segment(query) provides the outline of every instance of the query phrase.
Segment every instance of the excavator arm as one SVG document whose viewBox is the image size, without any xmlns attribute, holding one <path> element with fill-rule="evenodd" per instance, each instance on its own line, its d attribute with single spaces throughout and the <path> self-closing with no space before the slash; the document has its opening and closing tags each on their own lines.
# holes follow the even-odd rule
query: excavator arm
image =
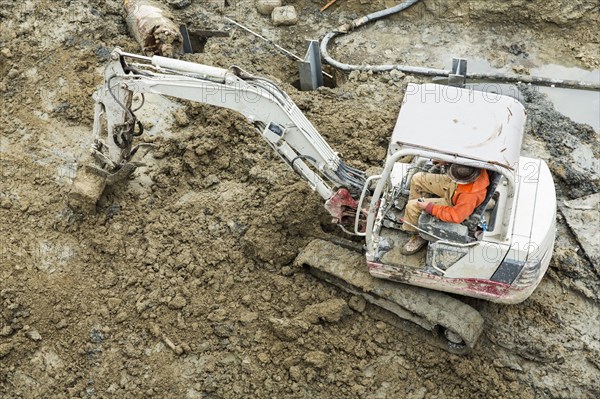
<svg viewBox="0 0 600 399">
<path fill-rule="evenodd" d="M 252 75 L 236 67 L 225 69 L 157 56 L 149 57 L 126 53 L 118 48 L 113 51 L 104 73 L 104 84 L 94 93 L 95 107 L 93 156 L 100 167 L 109 174 L 109 184 L 136 168 L 133 157 L 138 147 L 134 145 L 136 136 L 141 135 L 143 128 L 131 107 L 133 94 L 153 93 L 208 104 L 233 110 L 245 116 L 272 149 L 302 178 L 326 200 L 326 207 L 339 223 L 347 216 L 348 208 L 356 209 L 356 200 L 360 195 L 366 180 L 365 173 L 345 164 L 333 150 L 287 94 L 270 80 Z"/>
</svg>

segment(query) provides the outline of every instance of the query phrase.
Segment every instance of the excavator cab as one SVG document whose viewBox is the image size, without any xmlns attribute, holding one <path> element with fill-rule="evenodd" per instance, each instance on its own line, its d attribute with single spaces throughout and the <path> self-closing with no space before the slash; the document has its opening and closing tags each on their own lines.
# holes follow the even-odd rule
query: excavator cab
<svg viewBox="0 0 600 399">
<path fill-rule="evenodd" d="M 518 303 L 527 298 L 539 283 L 548 266 L 555 236 L 555 195 L 552 177 L 544 161 L 520 156 L 525 120 L 525 108 L 514 98 L 503 96 L 488 97 L 486 93 L 468 89 L 430 84 L 419 85 L 409 84 L 393 134 L 384 171 L 377 179 L 377 184 L 371 197 L 365 234 L 367 243 L 367 261 L 371 275 L 378 277 L 442 291 L 475 297 L 502 303 Z M 428 241 L 427 250 L 410 256 L 401 255 L 400 248 L 410 238 L 396 222 L 406 203 L 412 176 L 418 171 L 429 170 L 432 158 L 486 169 L 490 179 L 486 198 L 463 224 L 443 222 L 430 215 L 422 214 L 418 224 L 419 234 Z"/>
<path fill-rule="evenodd" d="M 359 200 L 353 234 L 365 237 L 367 274 L 354 254 L 353 262 L 347 251 L 325 241 L 314 240 L 298 257 L 296 263 L 308 265 L 317 276 L 382 308 L 431 332 L 434 343 L 453 353 L 464 354 L 471 350 L 483 326 L 483 320 L 475 309 L 442 292 L 457 294 L 508 304 L 521 302 L 530 296 L 540 282 L 550 262 L 555 236 L 556 199 L 552 177 L 545 161 L 520 156 L 526 116 L 524 107 L 513 98 L 462 88 L 429 84 L 409 84 L 391 139 L 387 158 L 382 173 L 368 177 Z M 428 241 L 427 249 L 411 255 L 403 255 L 400 250 L 410 237 L 399 222 L 408 199 L 411 178 L 418 171 L 431 171 L 433 159 L 487 169 L 490 181 L 486 197 L 469 218 L 461 224 L 447 223 L 423 213 L 418 222 L 419 233 Z"/>
</svg>

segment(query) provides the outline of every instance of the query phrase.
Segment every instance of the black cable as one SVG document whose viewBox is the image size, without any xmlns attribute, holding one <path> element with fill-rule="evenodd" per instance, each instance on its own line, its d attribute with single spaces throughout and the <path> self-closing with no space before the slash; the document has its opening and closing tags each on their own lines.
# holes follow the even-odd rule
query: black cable
<svg viewBox="0 0 600 399">
<path fill-rule="evenodd" d="M 107 84 L 107 88 L 113 99 L 123 110 L 129 114 L 130 118 L 130 119 L 135 120 L 135 117 L 129 108 L 125 107 L 125 106 L 116 96 L 113 91 L 111 87 L 111 83 L 112 79 L 117 77 L 117 75 L 113 75 L 108 79 Z"/>
<path fill-rule="evenodd" d="M 307 159 L 311 161 L 315 164 L 317 163 L 316 159 L 308 155 L 297 155 L 296 157 L 292 159 L 291 164 L 293 170 L 300 175 L 302 175 L 299 170 L 296 169 L 295 164 L 296 160 L 301 159 Z"/>
<path fill-rule="evenodd" d="M 135 109 L 130 112 L 134 113 L 140 109 L 142 108 L 145 103 L 145 97 L 143 93 L 139 93 L 142 99 L 141 104 Z"/>
</svg>

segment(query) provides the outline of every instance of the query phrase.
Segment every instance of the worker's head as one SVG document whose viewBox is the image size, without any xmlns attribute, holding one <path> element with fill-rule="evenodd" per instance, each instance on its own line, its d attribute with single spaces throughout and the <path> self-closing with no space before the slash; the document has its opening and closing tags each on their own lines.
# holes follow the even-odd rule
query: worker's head
<svg viewBox="0 0 600 399">
<path fill-rule="evenodd" d="M 478 178 L 481 173 L 481 169 L 463 165 L 457 164 L 452 164 L 448 169 L 447 174 L 452 180 L 459 184 L 467 184 L 473 182 Z"/>
</svg>

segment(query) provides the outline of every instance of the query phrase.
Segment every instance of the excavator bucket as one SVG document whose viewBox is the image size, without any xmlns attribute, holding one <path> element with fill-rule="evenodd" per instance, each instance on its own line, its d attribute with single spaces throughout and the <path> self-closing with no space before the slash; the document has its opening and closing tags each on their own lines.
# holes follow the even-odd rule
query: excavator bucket
<svg viewBox="0 0 600 399">
<path fill-rule="evenodd" d="M 463 355 L 471 352 L 483 329 L 483 319 L 477 311 L 463 302 L 440 292 L 374 278 L 370 275 L 363 255 L 357 252 L 328 241 L 314 239 L 298 256 L 295 261 L 295 265 L 307 267 L 313 275 L 351 294 L 364 297 L 366 301 L 375 306 L 378 317 L 395 326 L 416 334 L 430 343 L 452 353 Z"/>
<path fill-rule="evenodd" d="M 133 173 L 137 167 L 144 165 L 139 162 L 128 162 L 121 167 L 117 172 L 111 174 L 106 171 L 95 166 L 90 163 L 84 164 L 78 169 L 77 174 L 68 196 L 68 202 L 70 207 L 77 212 L 86 214 L 95 212 L 97 202 L 100 198 L 105 188 L 118 182 L 124 179 Z"/>
<path fill-rule="evenodd" d="M 106 185 L 107 173 L 91 165 L 82 165 L 78 170 L 70 192 L 68 198 L 69 206 L 80 213 L 92 213 L 95 211 L 96 203 L 102 194 Z"/>
</svg>

